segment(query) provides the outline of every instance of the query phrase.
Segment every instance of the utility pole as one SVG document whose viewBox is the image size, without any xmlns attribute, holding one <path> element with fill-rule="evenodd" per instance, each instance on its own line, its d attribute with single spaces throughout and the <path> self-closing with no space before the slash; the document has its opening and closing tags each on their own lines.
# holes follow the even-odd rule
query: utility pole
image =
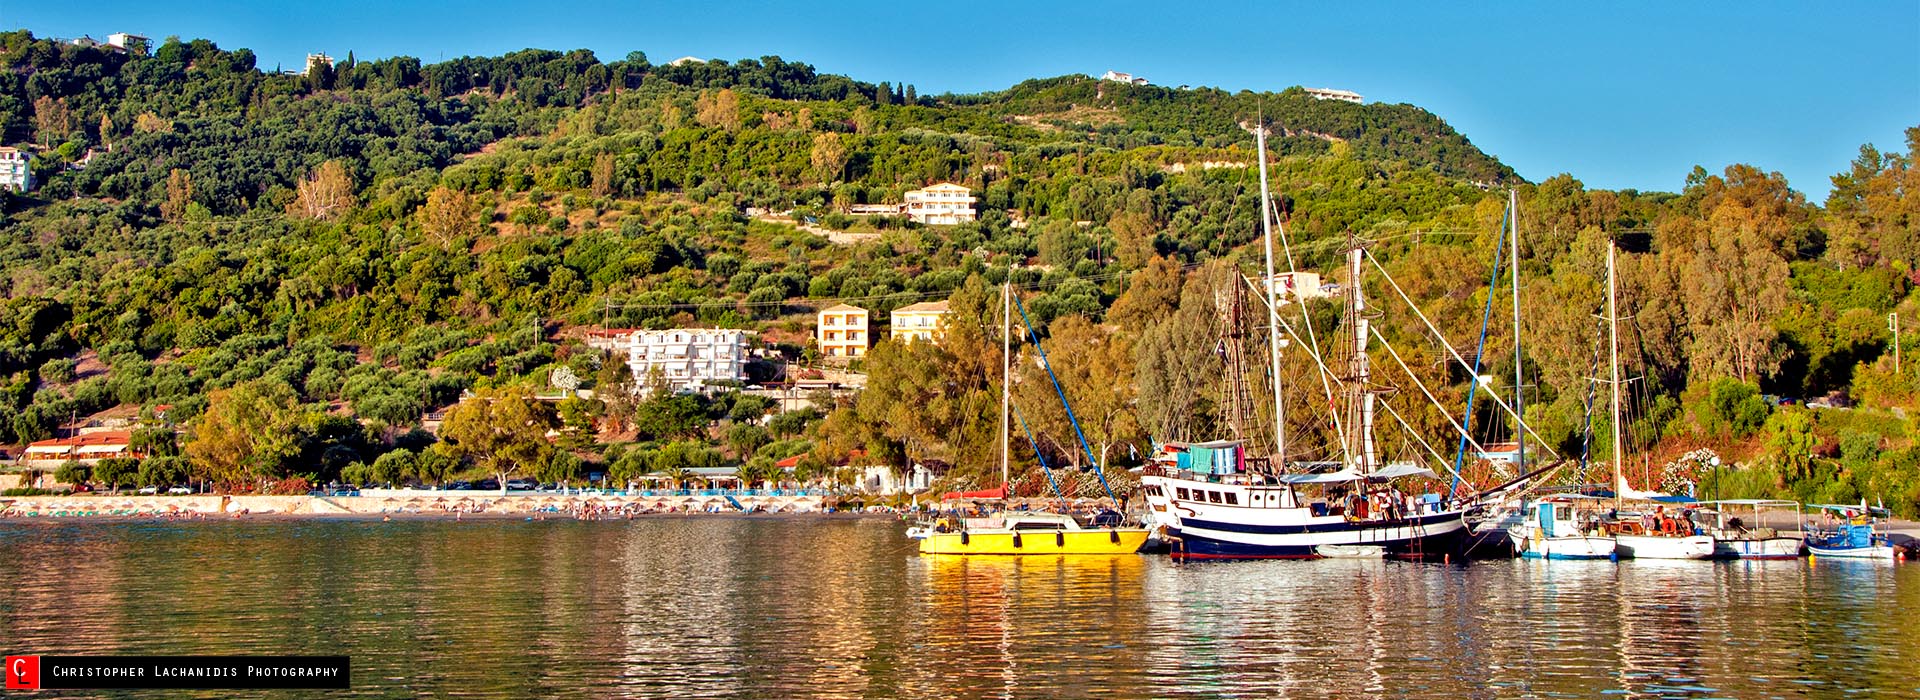
<svg viewBox="0 0 1920 700">
<path fill-rule="evenodd" d="M 1894 353 L 1896 365 L 1896 376 L 1903 376 L 1901 363 L 1899 318 L 1897 312 L 1889 314 L 1889 320 L 1890 326 L 1893 336 Z"/>
</svg>

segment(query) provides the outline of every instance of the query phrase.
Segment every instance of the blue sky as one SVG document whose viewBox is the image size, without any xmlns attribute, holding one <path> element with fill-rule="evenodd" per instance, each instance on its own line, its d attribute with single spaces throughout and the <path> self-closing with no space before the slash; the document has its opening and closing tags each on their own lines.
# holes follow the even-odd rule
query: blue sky
<svg viewBox="0 0 1920 700">
<path fill-rule="evenodd" d="M 640 49 L 658 63 L 682 56 L 734 59 L 774 54 L 868 81 L 909 82 L 923 94 L 995 90 L 1028 78 L 1121 69 L 1167 85 L 1212 85 L 1232 89 L 1277 90 L 1296 84 L 1352 89 L 1373 101 L 1408 102 L 1430 109 L 1532 181 L 1568 171 L 1592 187 L 1678 190 L 1695 163 L 1716 171 L 1736 161 L 1778 171 L 1818 202 L 1864 142 L 1904 151 L 1903 129 L 1920 123 L 1920 2 L 1399 3 L 1211 3 L 897 2 L 803 3 L 744 0 L 675 3 L 446 1 L 222 2 L 170 3 L 94 0 L 87 2 L 12 2 L 0 7 L 0 26 L 61 37 L 118 32 L 209 38 L 225 48 L 253 48 L 264 68 L 297 65 L 309 50 L 368 58 L 411 54 L 429 62 L 461 55 L 494 55 L 521 48 L 590 48 L 607 61 Z"/>
</svg>

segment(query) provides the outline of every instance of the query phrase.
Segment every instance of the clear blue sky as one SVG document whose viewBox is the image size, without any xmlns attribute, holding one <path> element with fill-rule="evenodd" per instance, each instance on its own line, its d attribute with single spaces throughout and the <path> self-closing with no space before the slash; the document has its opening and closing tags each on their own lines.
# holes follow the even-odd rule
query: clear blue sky
<svg viewBox="0 0 1920 700">
<path fill-rule="evenodd" d="M 1781 172 L 1818 202 L 1864 142 L 1900 152 L 1905 127 L 1920 124 L 1920 2 L 1388 3 L 1352 8 L 1356 3 L 1207 2 L 1103 3 L 1074 6 L 1046 1 L 801 3 L 746 0 L 707 2 L 404 2 L 171 2 L 93 0 L 0 4 L 0 26 L 60 37 L 128 31 L 154 36 L 208 37 L 224 48 L 253 48 L 263 68 L 298 65 L 310 50 L 365 59 L 410 54 L 429 62 L 462 55 L 494 55 L 521 48 L 590 48 L 606 61 L 640 49 L 658 63 L 682 56 L 734 59 L 774 54 L 863 80 L 912 83 L 923 94 L 996 90 L 1027 78 L 1122 69 L 1164 85 L 1210 85 L 1233 89 L 1278 90 L 1294 84 L 1352 89 L 1374 101 L 1409 102 L 1431 110 L 1532 181 L 1568 171 L 1592 187 L 1677 191 L 1695 163 L 1714 171 L 1738 161 Z"/>
</svg>

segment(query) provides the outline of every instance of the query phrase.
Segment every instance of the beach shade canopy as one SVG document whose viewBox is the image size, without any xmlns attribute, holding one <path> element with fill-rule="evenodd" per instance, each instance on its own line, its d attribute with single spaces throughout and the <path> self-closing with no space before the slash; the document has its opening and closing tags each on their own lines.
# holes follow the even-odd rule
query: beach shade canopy
<svg viewBox="0 0 1920 700">
<path fill-rule="evenodd" d="M 1008 492 L 1006 486 L 1003 486 L 985 490 L 948 492 L 942 495 L 942 500 L 974 499 L 1002 499 L 1006 497 Z"/>
</svg>

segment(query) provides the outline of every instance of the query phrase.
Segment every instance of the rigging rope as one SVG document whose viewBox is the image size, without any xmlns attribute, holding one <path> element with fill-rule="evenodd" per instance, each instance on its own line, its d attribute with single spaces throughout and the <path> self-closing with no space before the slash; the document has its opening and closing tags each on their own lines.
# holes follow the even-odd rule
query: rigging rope
<svg viewBox="0 0 1920 700">
<path fill-rule="evenodd" d="M 1058 496 L 1064 498 L 1066 497 L 1058 485 L 1034 435 L 1024 418 L 1024 414 L 1014 405 L 1014 414 L 1021 425 L 1032 446 L 1038 460 L 1054 493 Z"/>
<path fill-rule="evenodd" d="M 1090 446 L 1064 393 L 1062 386 L 1052 370 L 1051 365 L 1034 329 L 1020 300 L 1016 296 L 1013 301 L 1022 318 L 1024 326 L 1059 397 L 1073 427 L 1077 438 L 1085 451 L 1094 470 L 1108 498 L 1118 501 L 1104 475 L 1104 468 Z"/>
<path fill-rule="evenodd" d="M 1473 403 L 1480 379 L 1486 341 L 1488 333 L 1492 303 L 1495 295 L 1493 290 L 1497 286 L 1504 248 L 1505 237 L 1496 236 L 1495 254 L 1486 302 L 1483 312 L 1482 324 L 1463 417 L 1464 427 L 1456 455 L 1453 481 L 1449 489 L 1449 499 L 1454 498 L 1458 488 L 1468 440 L 1467 436 L 1472 424 Z M 1505 230 L 1511 210 L 1504 212 L 1500 228 Z"/>
</svg>

